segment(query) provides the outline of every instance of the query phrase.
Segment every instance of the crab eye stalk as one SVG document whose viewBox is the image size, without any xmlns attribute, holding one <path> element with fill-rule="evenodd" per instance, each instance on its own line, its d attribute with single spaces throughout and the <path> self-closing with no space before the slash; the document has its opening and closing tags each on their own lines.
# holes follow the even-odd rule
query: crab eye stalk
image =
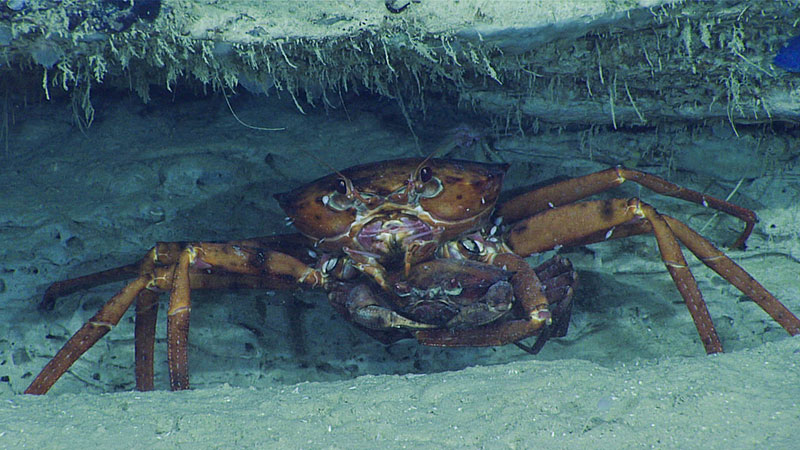
<svg viewBox="0 0 800 450">
<path fill-rule="evenodd" d="M 343 195 L 347 195 L 348 192 L 348 188 L 347 183 L 345 180 L 340 178 L 335 183 L 335 189 L 338 193 Z"/>
</svg>

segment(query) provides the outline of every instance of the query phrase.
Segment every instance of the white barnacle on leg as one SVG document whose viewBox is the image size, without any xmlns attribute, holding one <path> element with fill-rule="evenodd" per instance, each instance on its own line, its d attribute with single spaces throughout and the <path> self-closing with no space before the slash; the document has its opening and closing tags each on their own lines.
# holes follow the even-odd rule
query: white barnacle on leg
<svg viewBox="0 0 800 450">
<path fill-rule="evenodd" d="M 338 258 L 333 257 L 325 261 L 325 262 L 322 266 L 322 271 L 325 275 L 326 274 L 332 273 L 336 266 L 338 262 Z"/>
<path fill-rule="evenodd" d="M 231 246 L 231 247 L 235 255 L 240 258 L 244 258 L 246 256 L 245 254 L 239 246 L 235 245 Z"/>
</svg>

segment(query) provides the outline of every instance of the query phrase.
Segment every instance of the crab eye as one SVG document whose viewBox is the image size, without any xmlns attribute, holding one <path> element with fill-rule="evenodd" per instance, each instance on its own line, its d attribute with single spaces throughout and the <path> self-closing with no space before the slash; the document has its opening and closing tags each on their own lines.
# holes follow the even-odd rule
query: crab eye
<svg viewBox="0 0 800 450">
<path fill-rule="evenodd" d="M 412 291 L 411 287 L 405 282 L 397 282 L 394 286 L 394 290 L 396 295 L 403 297 L 411 295 Z"/>
<path fill-rule="evenodd" d="M 433 173 L 432 169 L 430 167 L 426 166 L 421 169 L 419 173 L 420 180 L 424 183 L 426 183 L 432 179 Z"/>
<path fill-rule="evenodd" d="M 460 295 L 463 291 L 461 284 L 455 278 L 445 282 L 444 290 L 444 294 L 452 296 L 456 296 Z"/>
<path fill-rule="evenodd" d="M 433 171 L 428 165 L 419 170 L 417 186 L 416 187 L 418 195 L 423 198 L 432 198 L 437 196 L 443 189 L 442 182 L 433 176 Z"/>
<path fill-rule="evenodd" d="M 347 184 L 345 180 L 340 178 L 336 181 L 335 185 L 335 189 L 339 194 L 346 195 L 348 192 L 348 188 Z"/>
</svg>

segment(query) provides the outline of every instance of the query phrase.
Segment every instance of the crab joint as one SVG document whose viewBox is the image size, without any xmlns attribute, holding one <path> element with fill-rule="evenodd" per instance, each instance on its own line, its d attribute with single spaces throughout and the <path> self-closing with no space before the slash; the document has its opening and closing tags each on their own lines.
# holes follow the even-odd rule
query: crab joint
<svg viewBox="0 0 800 450">
<path fill-rule="evenodd" d="M 307 268 L 303 273 L 298 279 L 298 283 L 310 285 L 313 289 L 319 286 L 324 286 L 328 278 L 323 273 L 318 270 L 311 268 Z"/>
<path fill-rule="evenodd" d="M 646 218 L 646 215 L 642 207 L 642 203 L 639 199 L 634 197 L 628 200 L 627 208 L 631 211 L 634 216 L 641 218 Z"/>
<path fill-rule="evenodd" d="M 552 313 L 548 309 L 544 308 L 539 310 L 534 311 L 531 315 L 531 320 L 534 322 L 542 323 L 542 322 L 546 325 L 551 325 L 552 321 Z"/>
<path fill-rule="evenodd" d="M 617 176 L 616 180 L 617 184 L 621 184 L 625 182 L 627 180 L 626 179 L 623 174 L 622 171 L 623 168 L 620 166 L 616 166 L 615 169 Z"/>
</svg>

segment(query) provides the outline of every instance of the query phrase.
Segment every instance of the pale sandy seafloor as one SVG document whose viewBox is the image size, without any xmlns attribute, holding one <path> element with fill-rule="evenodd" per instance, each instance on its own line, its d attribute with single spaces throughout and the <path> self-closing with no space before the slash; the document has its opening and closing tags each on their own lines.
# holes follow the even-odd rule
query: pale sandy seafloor
<svg viewBox="0 0 800 450">
<path fill-rule="evenodd" d="M 6 430 L 2 437 L 4 446 L 39 448 L 85 448 L 90 445 L 111 448 L 613 448 L 796 448 L 798 411 L 797 360 L 800 350 L 796 340 L 787 340 L 753 349 L 714 357 L 669 358 L 609 369 L 588 361 L 569 359 L 548 362 L 526 361 L 433 374 L 364 376 L 352 380 L 255 388 L 220 386 L 185 392 L 122 393 L 98 395 L 74 394 L 40 398 L 10 397 L 0 411 Z"/>
<path fill-rule="evenodd" d="M 93 126 L 83 133 L 71 124 L 68 104 L 51 103 L 20 110 L 2 174 L 3 318 L 0 322 L 1 377 L 0 448 L 143 448 L 261 446 L 352 448 L 394 447 L 583 448 L 793 448 L 800 424 L 800 344 L 730 286 L 700 268 L 695 270 L 728 354 L 706 357 L 689 316 L 648 237 L 564 253 L 576 263 L 582 280 L 568 337 L 550 342 L 539 356 L 528 356 L 512 346 L 496 349 L 434 349 L 406 341 L 384 348 L 338 318 L 320 294 L 252 292 L 198 293 L 193 297 L 190 355 L 192 392 L 167 392 L 163 322 L 158 327 L 156 393 L 133 393 L 131 313 L 65 375 L 45 397 L 30 397 L 19 394 L 63 342 L 120 287 L 112 285 L 65 297 L 50 314 L 34 308 L 45 287 L 53 281 L 134 261 L 156 240 L 238 238 L 284 231 L 283 216 L 270 196 L 328 171 L 294 149 L 305 148 L 335 167 L 417 153 L 402 122 L 392 115 L 393 107 L 374 99 L 348 98 L 348 111 L 317 109 L 301 116 L 288 98 L 239 96 L 232 101 L 240 116 L 259 125 L 286 126 L 284 132 L 254 132 L 234 122 L 222 98 L 158 98 L 145 107 L 137 99 L 98 97 L 104 108 Z M 797 216 L 797 168 L 787 167 L 742 184 L 737 197 L 762 215 L 747 251 L 730 254 L 792 309 L 800 312 L 796 238 L 789 218 Z M 582 158 L 538 158 L 533 150 L 526 156 L 498 153 L 514 162 L 508 185 L 546 178 L 558 173 L 585 173 L 604 166 Z M 700 229 L 711 214 L 634 188 L 634 192 Z M 726 243 L 741 225 L 724 219 L 705 231 Z M 709 179 L 679 170 L 669 177 L 688 186 L 714 189 Z M 446 135 L 439 126 L 431 136 Z"/>
</svg>

